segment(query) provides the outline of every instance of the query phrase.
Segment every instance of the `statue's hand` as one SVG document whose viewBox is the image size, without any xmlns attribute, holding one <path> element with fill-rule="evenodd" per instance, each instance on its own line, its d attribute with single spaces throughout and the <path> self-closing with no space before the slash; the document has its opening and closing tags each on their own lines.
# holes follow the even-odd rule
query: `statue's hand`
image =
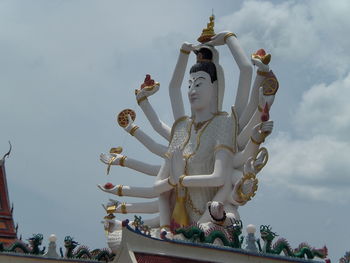
<svg viewBox="0 0 350 263">
<path fill-rule="evenodd" d="M 116 193 L 117 189 L 119 186 L 120 185 L 117 185 L 113 187 L 108 189 L 103 186 L 99 184 L 97 185 L 99 189 L 105 192 L 110 193 Z"/>
<path fill-rule="evenodd" d="M 269 65 L 264 64 L 260 59 L 256 58 L 253 58 L 252 56 L 251 61 L 254 66 L 257 66 L 258 70 L 264 72 L 269 72 Z"/>
<path fill-rule="evenodd" d="M 135 127 L 136 125 L 135 126 L 134 122 L 131 117 L 129 113 L 128 116 L 128 125 L 123 129 L 129 133 L 131 129 Z"/>
<path fill-rule="evenodd" d="M 262 168 L 266 165 L 268 158 L 268 153 L 266 149 L 264 147 L 260 149 L 256 157 L 251 157 L 245 162 L 244 167 L 244 174 L 258 174 Z"/>
<path fill-rule="evenodd" d="M 108 165 L 109 165 L 111 160 L 114 159 L 111 164 L 112 165 L 118 165 L 120 164 L 120 160 L 123 156 L 124 155 L 111 153 L 107 154 L 101 153 L 100 156 L 100 160 L 104 163 Z"/>
<path fill-rule="evenodd" d="M 255 158 L 251 157 L 245 162 L 244 167 L 244 174 L 253 173 L 251 174 L 255 174 L 258 172 L 255 169 L 254 164 L 253 166 L 254 159 Z"/>
<path fill-rule="evenodd" d="M 175 152 L 172 152 L 170 160 L 171 164 L 171 169 L 170 180 L 175 184 L 177 184 L 179 181 L 180 175 L 181 177 L 184 173 L 185 167 L 185 162 L 183 158 L 183 154 L 181 149 L 177 148 L 173 151 Z"/>
<path fill-rule="evenodd" d="M 271 120 L 264 122 L 261 123 L 260 132 L 265 137 L 266 137 L 272 133 L 273 127 L 274 122 Z"/>
<path fill-rule="evenodd" d="M 207 205 L 210 210 L 210 214 L 212 218 L 214 221 L 218 221 L 218 219 L 220 219 L 224 218 L 225 214 L 224 205 L 222 202 L 214 201 L 210 202 L 208 202 Z"/>
<path fill-rule="evenodd" d="M 159 89 L 159 85 L 155 85 L 151 88 L 153 89 L 142 89 L 138 90 L 138 94 L 137 92 L 136 97 L 136 98 L 138 102 L 141 98 L 145 97 L 148 97 L 156 93 Z"/>
<path fill-rule="evenodd" d="M 263 147 L 264 148 L 260 148 L 255 158 L 256 159 L 253 159 L 252 165 L 254 169 L 254 170 L 257 174 L 266 164 L 268 160 L 268 153 L 267 149 Z"/>
<path fill-rule="evenodd" d="M 259 101 L 258 105 L 260 109 L 264 109 L 264 108 L 267 102 L 268 108 L 269 109 L 271 109 L 271 107 L 274 101 L 275 95 L 264 95 L 263 91 L 263 87 L 260 87 L 259 90 Z"/>
<path fill-rule="evenodd" d="M 252 139 L 256 142 L 263 142 L 266 137 L 271 134 L 271 133 L 273 129 L 273 121 L 269 120 L 270 121 L 263 122 L 254 126 L 252 133 Z"/>
<path fill-rule="evenodd" d="M 186 42 L 184 42 L 181 47 L 182 50 L 189 52 L 191 52 L 196 49 L 197 46 L 196 46 L 193 44 Z"/>
<path fill-rule="evenodd" d="M 231 32 L 227 31 L 223 31 L 221 32 L 220 32 L 214 36 L 213 36 L 209 42 L 205 43 L 205 45 L 218 46 L 223 45 L 227 42 L 226 41 L 225 37 L 229 35 L 227 34 L 232 34 Z"/>
</svg>

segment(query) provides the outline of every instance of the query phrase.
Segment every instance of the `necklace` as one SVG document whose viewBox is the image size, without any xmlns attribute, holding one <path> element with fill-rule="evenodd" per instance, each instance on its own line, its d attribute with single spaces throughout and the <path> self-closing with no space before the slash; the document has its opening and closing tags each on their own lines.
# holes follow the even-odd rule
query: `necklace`
<svg viewBox="0 0 350 263">
<path fill-rule="evenodd" d="M 207 123 L 212 119 L 211 117 L 211 119 L 204 121 L 196 123 L 194 123 L 194 129 L 196 133 Z"/>
</svg>

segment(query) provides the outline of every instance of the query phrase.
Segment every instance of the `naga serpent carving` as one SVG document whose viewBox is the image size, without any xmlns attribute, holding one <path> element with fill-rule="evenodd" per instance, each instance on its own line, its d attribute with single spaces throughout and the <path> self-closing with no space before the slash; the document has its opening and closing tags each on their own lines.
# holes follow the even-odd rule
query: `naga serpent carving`
<svg viewBox="0 0 350 263">
<path fill-rule="evenodd" d="M 264 244 L 261 252 L 275 254 L 279 255 L 280 253 L 284 252 L 285 255 L 288 256 L 300 258 L 305 258 L 305 255 L 308 259 L 312 259 L 315 257 L 326 258 L 328 254 L 328 250 L 326 246 L 320 249 L 313 248 L 306 243 L 301 243 L 296 249 L 292 249 L 290 245 L 286 239 L 280 237 L 272 246 L 272 242 L 275 237 L 278 236 L 275 232 L 273 232 L 270 226 L 260 225 L 260 231 L 261 237 L 264 242 Z"/>
<path fill-rule="evenodd" d="M 0 243 L 0 252 L 20 252 L 28 254 L 38 255 L 42 255 L 45 251 L 45 246 L 44 248 L 40 250 L 39 246 L 42 244 L 43 236 L 42 234 L 33 234 L 33 236 L 32 237 L 28 239 L 29 243 L 29 245 L 28 245 L 21 241 L 16 241 L 10 245 L 11 246 L 5 248 L 3 243 Z"/>
<path fill-rule="evenodd" d="M 65 251 L 64 257 L 69 258 L 89 259 L 93 259 L 99 261 L 103 261 L 108 262 L 113 260 L 114 254 L 112 254 L 106 249 L 97 249 L 90 251 L 86 246 L 82 246 L 78 247 L 75 252 L 75 248 L 80 244 L 74 240 L 71 236 L 66 236 L 64 240 L 64 245 L 66 249 L 66 253 Z M 62 248 L 60 249 L 61 255 L 63 258 L 63 253 Z"/>
<path fill-rule="evenodd" d="M 225 227 L 228 231 L 231 237 L 228 237 L 223 231 L 219 230 L 221 227 L 213 228 L 208 231 L 203 230 L 197 226 L 193 226 L 185 228 L 180 228 L 175 230 L 175 234 L 182 234 L 185 238 L 190 240 L 191 242 L 195 242 L 195 241 L 203 243 L 208 243 L 213 244 L 218 238 L 224 246 L 228 246 L 234 248 L 241 248 L 243 241 L 243 237 L 240 237 L 242 230 L 242 220 L 231 220 L 232 225 Z"/>
</svg>

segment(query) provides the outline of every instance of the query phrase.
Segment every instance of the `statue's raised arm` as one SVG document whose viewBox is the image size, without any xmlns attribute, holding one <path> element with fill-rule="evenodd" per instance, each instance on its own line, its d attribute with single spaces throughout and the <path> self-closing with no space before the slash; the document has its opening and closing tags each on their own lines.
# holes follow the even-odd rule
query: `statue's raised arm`
<svg viewBox="0 0 350 263">
<path fill-rule="evenodd" d="M 160 120 L 157 114 L 148 100 L 148 97 L 156 93 L 159 89 L 160 84 L 154 81 L 149 74 L 147 74 L 144 82 L 139 89 L 135 89 L 136 99 L 138 104 L 142 110 L 155 131 L 163 137 L 168 141 L 169 141 L 171 129 L 170 127 Z"/>
<path fill-rule="evenodd" d="M 174 121 L 181 117 L 185 115 L 183 100 L 182 98 L 181 87 L 188 62 L 189 54 L 194 50 L 194 46 L 192 44 L 185 42 L 182 46 L 180 50 L 178 58 L 169 86 L 169 94 L 173 113 Z"/>
<path fill-rule="evenodd" d="M 240 72 L 237 91 L 234 105 L 236 110 L 237 117 L 240 118 L 246 108 L 249 97 L 251 84 L 252 74 L 252 66 L 249 59 L 245 54 L 244 50 L 242 49 L 236 36 L 234 33 L 227 31 L 223 31 L 213 36 L 209 42 L 205 43 L 207 45 L 218 46 L 226 44 L 229 48 L 238 67 Z"/>
</svg>

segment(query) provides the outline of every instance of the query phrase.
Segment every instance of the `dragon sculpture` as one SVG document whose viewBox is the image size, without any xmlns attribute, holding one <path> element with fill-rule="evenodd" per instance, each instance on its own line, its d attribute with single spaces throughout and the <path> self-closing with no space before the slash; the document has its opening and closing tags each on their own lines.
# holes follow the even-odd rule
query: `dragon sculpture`
<svg viewBox="0 0 350 263">
<path fill-rule="evenodd" d="M 32 237 L 28 239 L 29 243 L 29 245 L 24 243 L 20 240 L 13 243 L 8 247 L 5 248 L 3 243 L 0 243 L 0 252 L 19 252 L 23 253 L 36 255 L 40 255 L 44 254 L 45 250 L 45 246 L 41 251 L 39 247 L 40 246 L 41 246 L 43 238 L 43 234 L 33 234 L 33 236 Z"/>
<path fill-rule="evenodd" d="M 234 248 L 241 248 L 243 240 L 243 237 L 239 238 L 242 232 L 242 224 L 241 220 L 231 220 L 232 224 L 224 228 L 229 231 L 230 237 L 219 229 L 222 227 L 214 227 L 207 231 L 204 231 L 197 226 L 192 226 L 185 228 L 179 228 L 175 230 L 175 234 L 182 234 L 185 238 L 190 240 L 191 242 L 195 242 L 208 243 L 213 244 L 218 238 L 224 246 L 228 246 Z"/>
<path fill-rule="evenodd" d="M 260 231 L 261 237 L 264 242 L 263 249 L 262 247 L 261 252 L 275 254 L 279 255 L 282 251 L 287 256 L 301 258 L 305 258 L 305 255 L 309 259 L 313 259 L 314 257 L 318 257 L 323 259 L 327 257 L 328 253 L 328 250 L 326 246 L 320 249 L 313 248 L 306 243 L 301 243 L 297 248 L 293 250 L 286 239 L 280 237 L 272 246 L 272 242 L 275 237 L 278 236 L 275 232 L 273 232 L 270 226 L 266 225 L 260 225 Z"/>
<path fill-rule="evenodd" d="M 350 251 L 348 251 L 348 253 L 347 251 L 343 257 L 339 259 L 339 263 L 350 263 Z"/>
<path fill-rule="evenodd" d="M 64 245 L 66 249 L 66 251 L 64 255 L 65 258 L 70 258 L 89 259 L 93 259 L 99 261 L 103 261 L 108 262 L 113 260 L 114 254 L 112 254 L 106 249 L 96 249 L 92 251 L 90 251 L 87 247 L 83 246 L 79 246 L 75 252 L 75 248 L 80 244 L 74 240 L 71 236 L 66 236 L 64 240 Z M 60 249 L 61 255 L 63 258 L 63 253 L 62 248 Z"/>
</svg>

